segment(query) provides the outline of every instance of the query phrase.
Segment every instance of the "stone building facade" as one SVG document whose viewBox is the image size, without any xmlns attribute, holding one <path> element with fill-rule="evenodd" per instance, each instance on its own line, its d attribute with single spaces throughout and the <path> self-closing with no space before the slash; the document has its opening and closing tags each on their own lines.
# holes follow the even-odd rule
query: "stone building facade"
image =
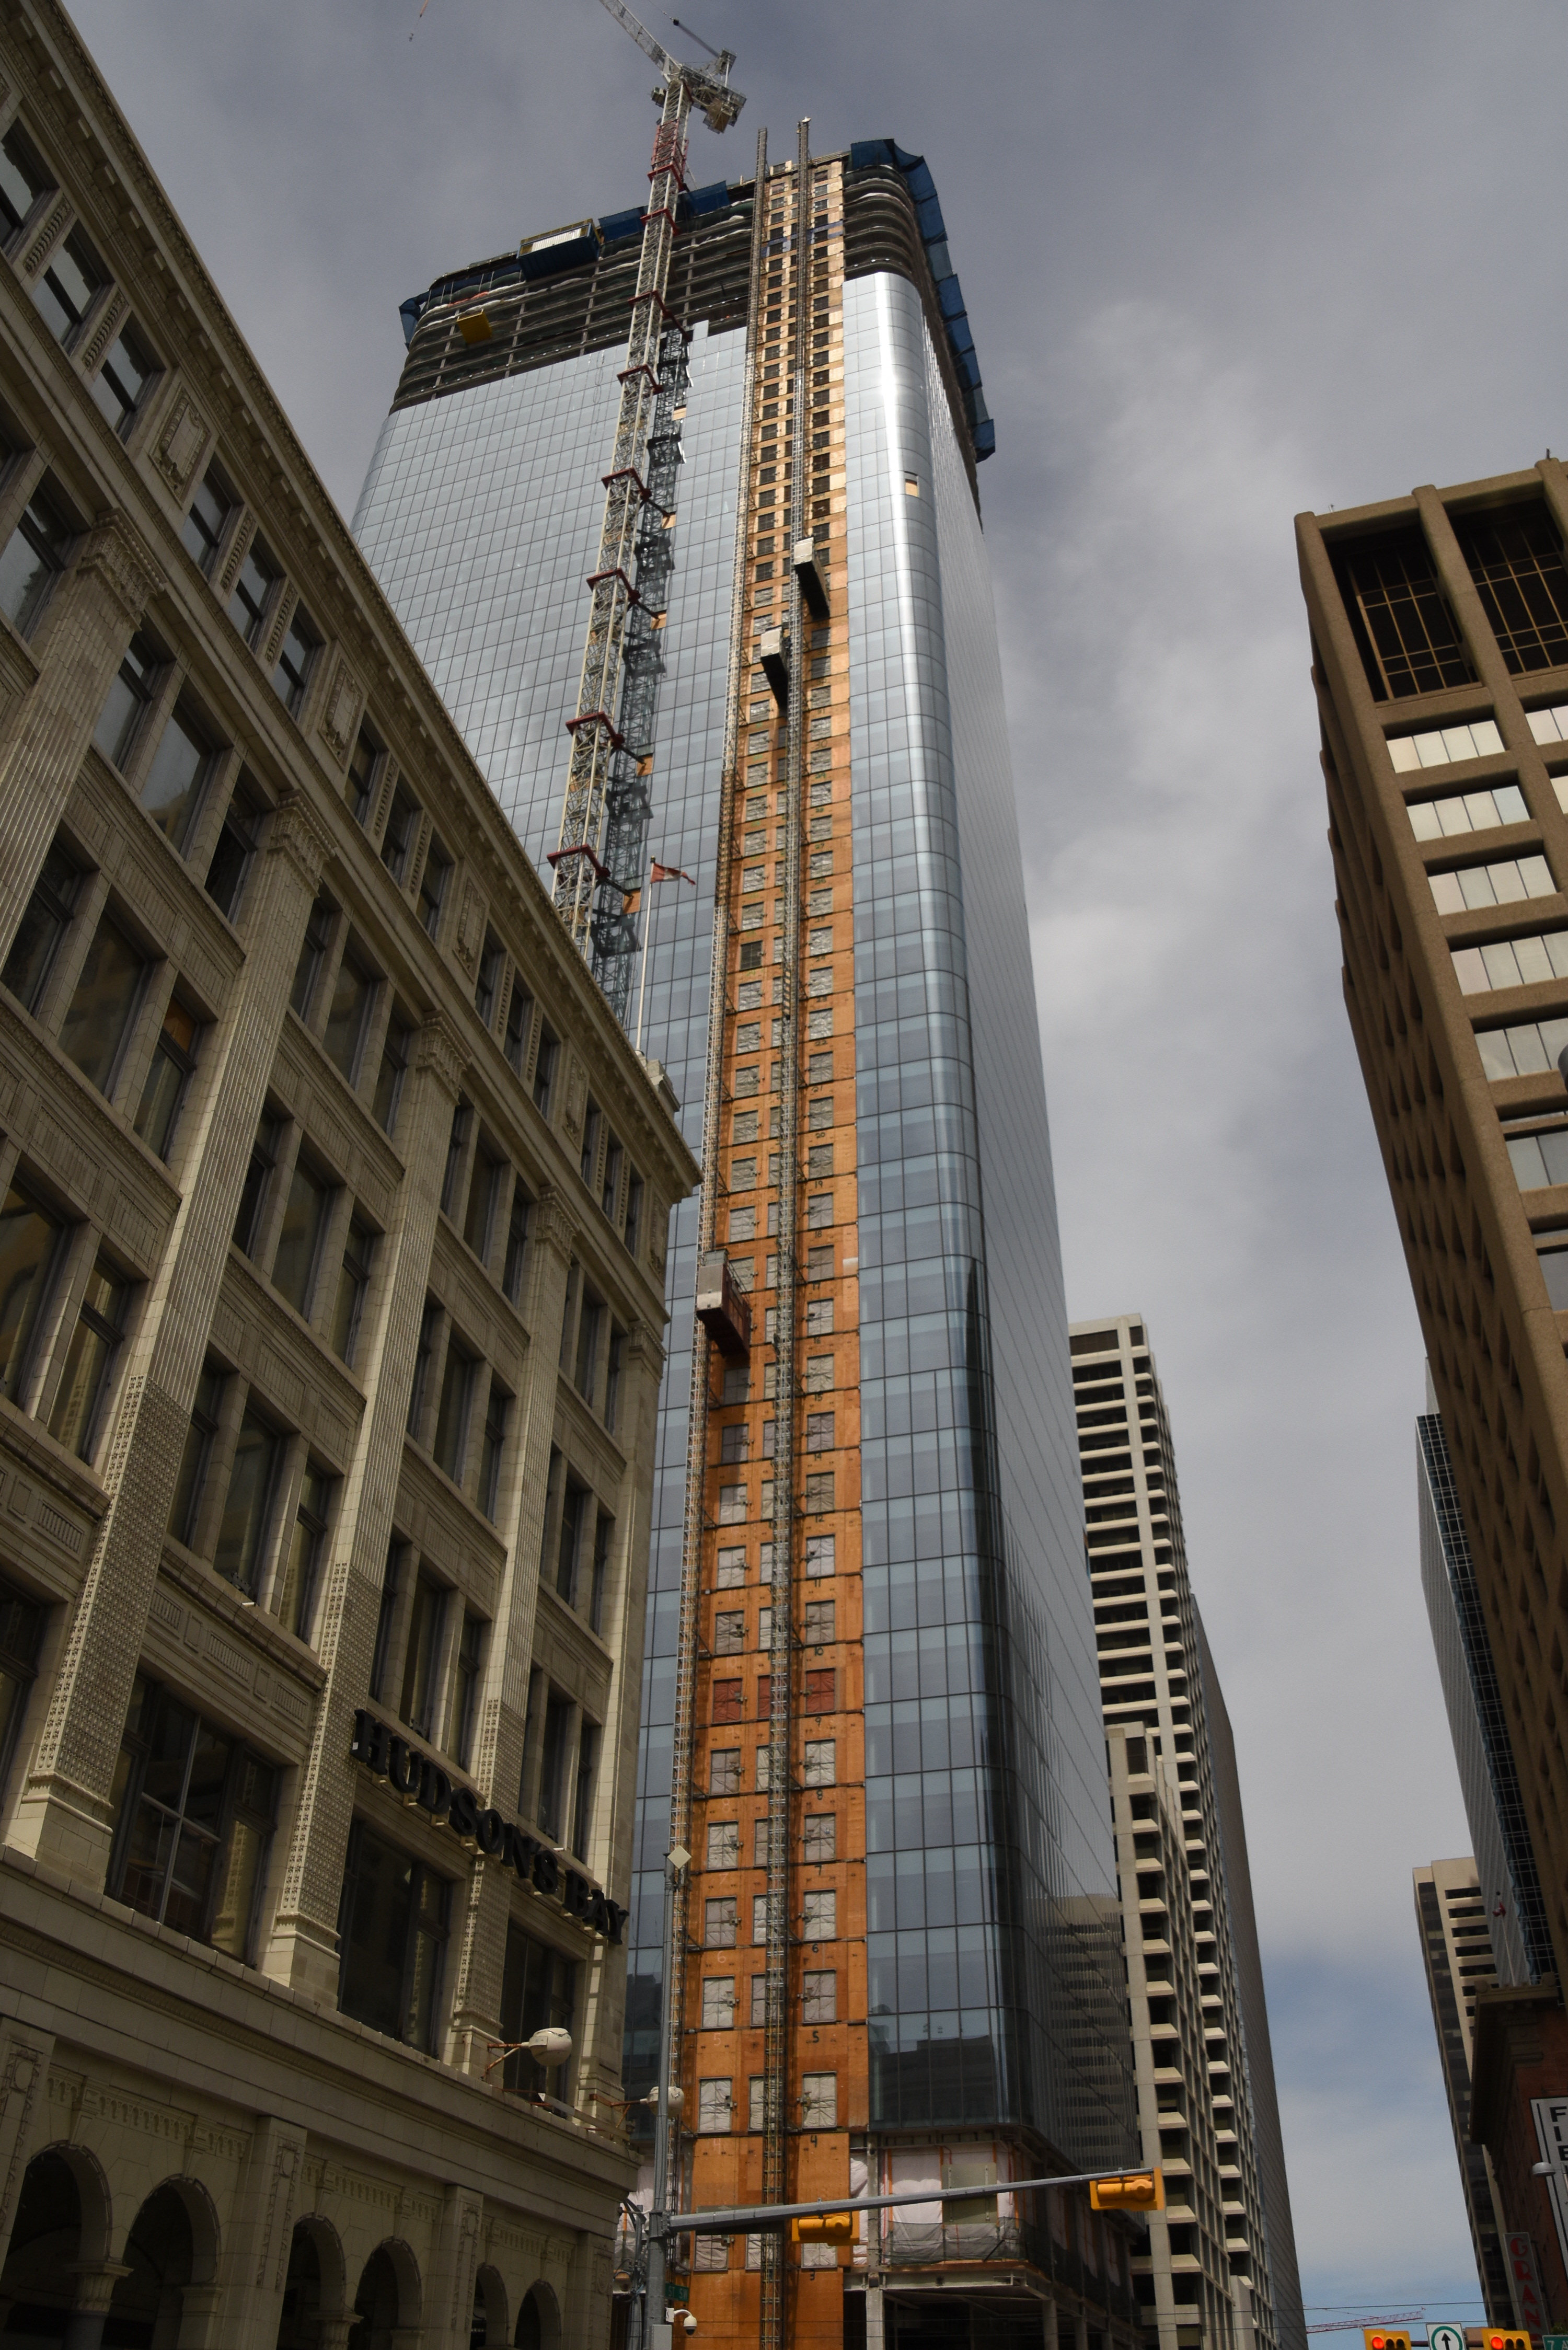
<svg viewBox="0 0 1568 2350">
<path fill-rule="evenodd" d="M 610 2229 L 631 2173 L 618 2116 L 623 1952 L 669 1210 L 696 1181 L 668 1085 L 616 1025 L 63 12 L 32 0 L 0 22 L 0 2320 L 6 2339 L 256 2350 L 599 2341 L 608 2324 Z M 567 2026 L 574 2053 L 558 2072 L 496 2053 L 547 2022 Z"/>
</svg>

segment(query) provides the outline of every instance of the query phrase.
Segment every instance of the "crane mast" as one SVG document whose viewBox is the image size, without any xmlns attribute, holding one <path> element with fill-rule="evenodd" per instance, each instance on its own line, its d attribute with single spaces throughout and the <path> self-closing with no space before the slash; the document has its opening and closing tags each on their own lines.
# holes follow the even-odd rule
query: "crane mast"
<svg viewBox="0 0 1568 2350">
<path fill-rule="evenodd" d="M 694 103 L 715 131 L 733 122 L 745 100 L 727 84 L 732 54 L 721 51 L 710 68 L 675 60 L 619 0 L 602 1 L 663 74 L 639 265 L 612 457 L 604 483 L 605 498 L 575 714 L 566 722 L 571 745 L 557 845 L 550 854 L 556 909 L 624 1025 L 639 935 L 628 899 L 640 885 L 649 817 L 654 706 L 663 663 L 660 643 L 673 561 L 674 485 L 680 457 L 679 421 L 685 402 L 687 333 L 666 302 L 678 203 L 684 189 L 689 118 Z"/>
</svg>

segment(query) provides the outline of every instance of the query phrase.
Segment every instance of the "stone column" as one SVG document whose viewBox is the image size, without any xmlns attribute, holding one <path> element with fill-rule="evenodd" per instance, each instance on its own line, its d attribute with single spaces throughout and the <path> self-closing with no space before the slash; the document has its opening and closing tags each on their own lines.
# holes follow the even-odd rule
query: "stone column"
<svg viewBox="0 0 1568 2350">
<path fill-rule="evenodd" d="M 317 2319 L 317 2324 L 320 2350 L 346 2350 L 351 2334 L 358 2321 L 351 2312 L 347 2316 Z"/>
<path fill-rule="evenodd" d="M 328 845 L 321 821 L 302 798 L 292 798 L 277 811 L 247 922 L 247 958 L 229 1006 L 205 1052 L 193 1169 L 131 1351 L 102 1472 L 110 1495 L 60 1661 L 35 1759 L 11 1831 L 13 1844 L 95 1888 L 104 1882 L 114 1825 L 109 1801 L 112 1777 L 174 1492 L 185 1434 L 258 1118 L 264 1102 L 306 918 Z"/>
<path fill-rule="evenodd" d="M 220 2344 L 226 2344 L 227 2338 L 220 2334 L 216 2322 L 223 2289 L 215 2283 L 192 2284 L 171 2290 L 180 2297 L 180 2314 L 174 2350 L 217 2350 Z"/>
<path fill-rule="evenodd" d="M 426 1297 L 452 1114 L 461 1088 L 465 1056 L 458 1031 L 439 1013 L 420 1032 L 401 1126 L 405 1170 L 395 1224 L 384 1245 L 391 1256 L 379 1284 L 375 1323 L 361 1339 L 369 1397 L 345 1480 L 337 1528 L 337 1555 L 327 1571 L 318 1608 L 317 1645 L 329 1677 L 317 1708 L 313 1748 L 303 1771 L 279 1906 L 265 1968 L 327 2006 L 336 2004 L 337 1980 L 337 1919 L 353 1804 L 352 1715 L 367 1700 L 382 1579 L 392 1523 L 421 1315 Z"/>
<path fill-rule="evenodd" d="M 153 556 L 127 516 L 114 512 L 99 521 L 70 573 L 55 592 L 58 608 L 47 611 L 39 632 L 39 678 L 17 707 L 0 753 L 0 939 L 11 939 L 67 800 L 114 675 L 149 602 L 166 584 Z"/>
<path fill-rule="evenodd" d="M 450 2183 L 445 2189 L 434 2256 L 424 2287 L 422 2339 L 428 2350 L 470 2350 L 483 2199 L 472 2192 Z"/>
<path fill-rule="evenodd" d="M 26 2169 L 47 2132 L 47 2080 L 54 2045 L 54 2034 L 8 2020 L 0 2021 L 0 2269 L 4 2268 Z"/>
<path fill-rule="evenodd" d="M 516 1808 L 545 1509 L 550 1449 L 555 1426 L 561 1322 L 576 1231 L 565 1201 L 547 1188 L 536 1205 L 530 1273 L 522 1311 L 532 1336 L 516 1405 L 518 1431 L 508 1497 L 498 1522 L 511 1530 L 510 1553 L 488 1657 L 473 1755 L 473 1776 L 488 1799 L 509 1816 Z M 475 1861 L 458 1950 L 448 2059 L 471 2072 L 483 2072 L 489 2056 L 485 2043 L 498 2034 L 511 1872 L 501 1858 Z"/>
<path fill-rule="evenodd" d="M 99 2350 L 115 2285 L 131 2272 L 128 2264 L 111 2262 L 75 2267 L 77 2300 L 67 2319 L 62 2350 Z"/>
<path fill-rule="evenodd" d="M 290 2256 L 295 2215 L 299 2200 L 307 2134 L 304 2126 L 266 2114 L 255 2117 L 243 2179 L 224 2233 L 220 2266 L 219 2319 L 213 2337 L 226 2350 L 275 2350 Z"/>
</svg>

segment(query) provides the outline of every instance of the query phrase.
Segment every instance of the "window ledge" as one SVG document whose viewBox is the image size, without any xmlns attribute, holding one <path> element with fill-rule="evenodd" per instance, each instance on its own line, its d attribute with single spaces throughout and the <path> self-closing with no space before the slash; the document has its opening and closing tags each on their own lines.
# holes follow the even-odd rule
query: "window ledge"
<svg viewBox="0 0 1568 2350">
<path fill-rule="evenodd" d="M 242 1595 L 202 1559 L 171 1536 L 165 1536 L 159 1570 L 170 1582 L 278 1666 L 306 1684 L 314 1694 L 325 1687 L 328 1673 L 314 1650 Z"/>
</svg>

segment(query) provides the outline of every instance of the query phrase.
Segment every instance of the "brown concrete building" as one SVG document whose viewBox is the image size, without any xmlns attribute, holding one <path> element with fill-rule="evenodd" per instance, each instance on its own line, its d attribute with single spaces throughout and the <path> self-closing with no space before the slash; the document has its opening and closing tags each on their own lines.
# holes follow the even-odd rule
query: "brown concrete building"
<svg viewBox="0 0 1568 2350">
<path fill-rule="evenodd" d="M 1302 574 L 1308 605 L 1349 1014 L 1411 1275 L 1560 1981 L 1568 1955 L 1568 1101 L 1557 1062 L 1568 1040 L 1568 474 L 1549 457 L 1530 471 L 1297 522 Z M 1500 2110 L 1487 2071 L 1491 2038 L 1477 2032 L 1475 2112 Z M 1514 2168 L 1492 2149 L 1510 2225 L 1524 2224 L 1511 2199 Z"/>
<path fill-rule="evenodd" d="M 662 1080 L 616 1025 L 64 14 L 42 0 L 0 25 L 0 2324 L 12 2338 L 256 2350 L 600 2341 L 609 2322 L 610 2230 L 631 2171 L 618 2123 L 627 1889 L 668 1211 L 697 1178 Z M 491 2052 L 551 2022 L 569 2027 L 575 2054 L 556 2074 Z"/>
<path fill-rule="evenodd" d="M 1071 1349 L 1102 1701 L 1109 1743 L 1125 1947 L 1144 2156 L 1167 2167 L 1168 2208 L 1134 2262 L 1147 2341 L 1166 2350 L 1235 2343 L 1305 2350 L 1305 2332 L 1233 1739 L 1189 1575 L 1171 1421 L 1143 1319 L 1126 1315 L 1071 1325 Z"/>
<path fill-rule="evenodd" d="M 1523 2321 L 1510 2291 L 1502 2207 L 1485 2149 L 1469 2137 L 1477 1993 L 1496 1988 L 1497 1979 L 1482 1892 L 1474 1859 L 1438 1860 L 1413 1874 L 1416 1910 L 1447 2096 L 1488 2324 L 1510 2327 Z"/>
</svg>

